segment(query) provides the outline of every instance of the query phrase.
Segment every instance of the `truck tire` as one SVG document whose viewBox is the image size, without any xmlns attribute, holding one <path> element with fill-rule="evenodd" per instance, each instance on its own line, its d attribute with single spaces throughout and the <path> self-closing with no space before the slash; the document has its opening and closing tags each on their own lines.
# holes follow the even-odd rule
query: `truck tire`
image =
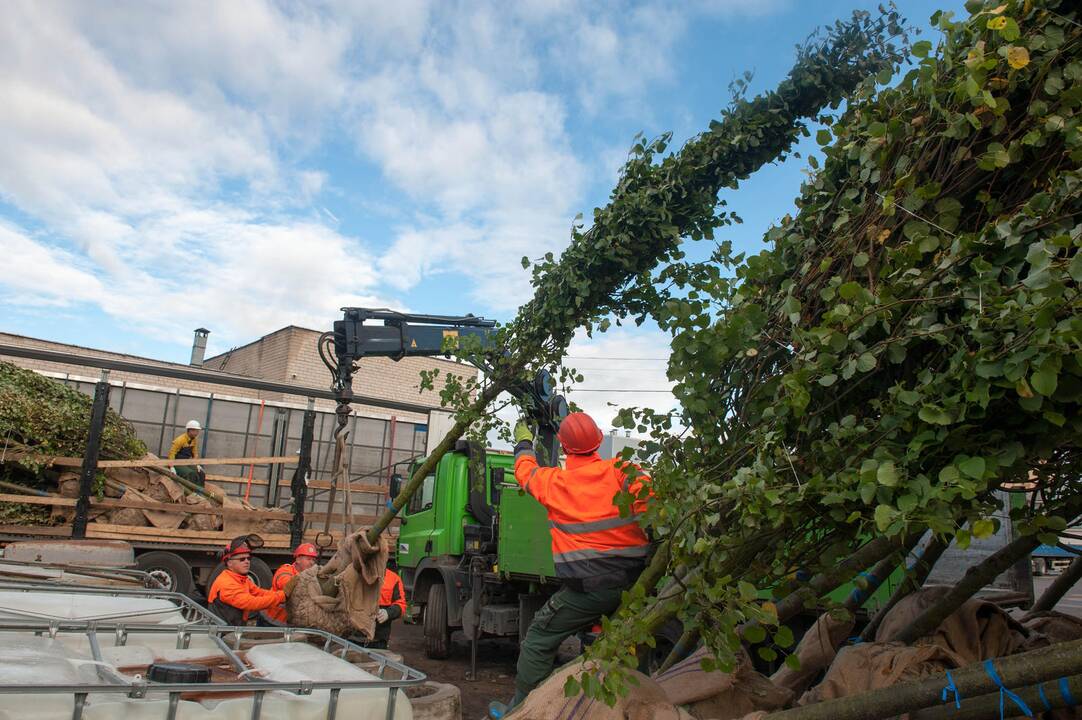
<svg viewBox="0 0 1082 720">
<path fill-rule="evenodd" d="M 167 585 L 166 590 L 190 596 L 195 589 L 193 577 L 191 568 L 185 560 L 175 553 L 164 551 L 152 551 L 138 555 L 136 559 L 137 568 L 149 574 Z"/>
<path fill-rule="evenodd" d="M 450 639 L 451 631 L 448 624 L 447 603 L 446 589 L 444 583 L 435 583 L 430 586 L 424 614 L 424 623 L 425 655 L 432 659 L 446 659 L 450 654 Z"/>
<path fill-rule="evenodd" d="M 273 574 L 269 567 L 263 560 L 253 557 L 251 561 L 248 575 L 256 585 L 266 589 L 270 589 L 273 581 Z M 208 593 L 215 580 L 225 569 L 224 563 L 219 562 L 212 572 L 207 582 L 207 589 Z"/>
</svg>

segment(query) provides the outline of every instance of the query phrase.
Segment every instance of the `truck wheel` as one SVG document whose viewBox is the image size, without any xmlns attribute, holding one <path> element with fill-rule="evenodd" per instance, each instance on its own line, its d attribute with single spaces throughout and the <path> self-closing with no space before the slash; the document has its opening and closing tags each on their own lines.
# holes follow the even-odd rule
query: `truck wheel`
<svg viewBox="0 0 1082 720">
<path fill-rule="evenodd" d="M 667 659 L 681 637 L 683 630 L 682 625 L 678 620 L 670 619 L 652 634 L 656 646 L 652 648 L 645 644 L 638 647 L 636 653 L 639 660 L 638 670 L 649 676 L 653 675 Z"/>
<path fill-rule="evenodd" d="M 447 599 L 445 585 L 441 583 L 436 583 L 430 586 L 424 616 L 424 627 L 425 653 L 428 658 L 435 659 L 446 659 L 450 654 L 450 638 L 451 632 L 448 625 L 447 608 Z"/>
<path fill-rule="evenodd" d="M 152 551 L 138 555 L 136 559 L 137 567 L 165 585 L 165 590 L 190 596 L 194 589 L 194 582 L 191 568 L 185 560 L 178 555 L 170 552 L 160 551 Z"/>
<path fill-rule="evenodd" d="M 259 586 L 266 589 L 270 589 L 273 581 L 273 574 L 268 566 L 263 560 L 253 557 L 251 561 L 248 576 Z M 212 572 L 207 582 L 207 589 L 208 593 L 215 580 L 225 569 L 224 563 L 219 562 Z"/>
</svg>

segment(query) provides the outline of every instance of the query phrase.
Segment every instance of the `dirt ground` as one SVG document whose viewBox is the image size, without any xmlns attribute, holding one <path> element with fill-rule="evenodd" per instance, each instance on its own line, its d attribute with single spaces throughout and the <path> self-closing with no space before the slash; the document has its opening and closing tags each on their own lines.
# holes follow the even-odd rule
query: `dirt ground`
<svg viewBox="0 0 1082 720">
<path fill-rule="evenodd" d="M 513 642 L 498 640 L 485 640 L 478 646 L 477 679 L 472 681 L 466 679 L 470 666 L 470 646 L 460 632 L 452 637 L 453 645 L 452 656 L 445 660 L 431 660 L 424 655 L 423 628 L 419 625 L 396 624 L 389 645 L 389 650 L 402 655 L 405 664 L 426 673 L 431 680 L 453 684 L 461 690 L 464 720 L 479 720 L 486 716 L 488 703 L 495 698 L 506 702 L 514 694 L 514 679 L 517 648 Z"/>
</svg>

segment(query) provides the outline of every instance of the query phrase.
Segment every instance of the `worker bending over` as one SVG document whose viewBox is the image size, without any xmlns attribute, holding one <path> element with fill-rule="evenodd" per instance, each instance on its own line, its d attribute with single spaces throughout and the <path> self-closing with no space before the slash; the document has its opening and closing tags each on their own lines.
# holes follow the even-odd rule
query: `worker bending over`
<svg viewBox="0 0 1082 720">
<path fill-rule="evenodd" d="M 589 414 L 578 412 L 568 415 L 561 424 L 557 435 L 566 456 L 566 469 L 539 467 L 533 448 L 533 434 L 523 421 L 515 427 L 515 480 L 547 509 L 555 570 L 563 585 L 534 616 L 518 654 L 515 695 L 509 705 L 495 702 L 490 705 L 490 716 L 499 717 L 518 704 L 551 673 L 560 644 L 568 637 L 595 624 L 602 617 L 618 609 L 622 592 L 632 586 L 644 568 L 650 549 L 650 541 L 638 522 L 638 517 L 645 509 L 645 502 L 634 500 L 629 517 L 621 517 L 613 498 L 625 488 L 636 496 L 643 484 L 638 469 L 620 459 L 604 460 L 597 453 L 603 434 Z"/>
<path fill-rule="evenodd" d="M 308 543 L 302 543 L 293 551 L 294 562 L 282 564 L 275 572 L 272 582 L 272 590 L 283 591 L 291 579 L 300 573 L 317 564 L 318 552 L 314 544 Z M 287 624 L 288 620 L 284 602 L 268 609 L 264 612 L 268 618 L 278 624 Z"/>
<path fill-rule="evenodd" d="M 199 455 L 197 439 L 202 427 L 197 420 L 191 420 L 187 422 L 185 432 L 174 439 L 168 455 L 168 459 L 186 460 L 191 459 L 198 459 Z M 192 466 L 186 465 L 169 468 L 172 472 L 187 480 L 196 484 L 200 487 L 204 487 L 206 477 L 202 465 Z"/>
<path fill-rule="evenodd" d="M 209 608 L 229 625 L 239 626 L 247 624 L 251 613 L 256 613 L 283 604 L 296 581 L 288 583 L 282 590 L 267 590 L 256 585 L 248 575 L 250 567 L 251 551 L 245 535 L 234 539 L 225 549 L 222 554 L 222 560 L 225 564 L 225 568 L 214 581 L 207 596 Z"/>
<path fill-rule="evenodd" d="M 379 603 L 379 609 L 376 616 L 377 623 L 373 640 L 366 643 L 366 647 L 376 649 L 387 649 L 392 627 L 392 622 L 400 618 L 404 615 L 406 608 L 405 594 L 401 578 L 395 571 L 397 567 L 395 561 L 389 559 L 381 589 Z"/>
</svg>

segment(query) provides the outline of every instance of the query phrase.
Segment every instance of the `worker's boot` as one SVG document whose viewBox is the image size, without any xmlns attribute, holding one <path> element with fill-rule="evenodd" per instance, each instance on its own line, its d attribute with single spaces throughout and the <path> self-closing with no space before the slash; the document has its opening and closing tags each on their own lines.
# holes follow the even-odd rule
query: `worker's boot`
<svg viewBox="0 0 1082 720">
<path fill-rule="evenodd" d="M 517 689 L 515 694 L 509 703 L 504 703 L 497 701 L 490 702 L 488 712 L 488 717 L 492 720 L 500 720 L 507 715 L 525 699 L 526 694 Z"/>
</svg>

